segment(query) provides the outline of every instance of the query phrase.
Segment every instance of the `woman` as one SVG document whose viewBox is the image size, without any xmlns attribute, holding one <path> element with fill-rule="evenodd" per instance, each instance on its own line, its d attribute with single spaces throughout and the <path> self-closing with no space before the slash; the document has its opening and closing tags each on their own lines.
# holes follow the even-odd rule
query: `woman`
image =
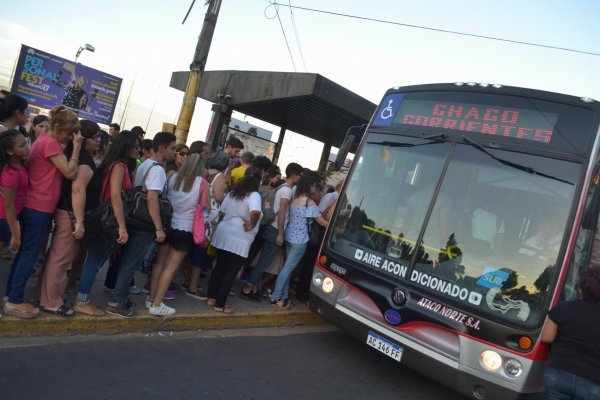
<svg viewBox="0 0 600 400">
<path fill-rule="evenodd" d="M 49 129 L 49 118 L 44 115 L 38 115 L 33 118 L 31 125 L 29 129 L 27 138 L 29 142 L 30 146 L 32 145 L 42 132 L 47 132 Z"/>
<path fill-rule="evenodd" d="M 110 136 L 106 131 L 100 130 L 98 135 L 100 136 L 95 139 L 99 141 L 99 145 L 97 150 L 92 154 L 96 167 L 100 166 L 103 160 L 106 156 L 110 143 Z"/>
<path fill-rule="evenodd" d="M 322 217 L 316 204 L 310 197 L 312 189 L 317 182 L 315 178 L 311 176 L 303 176 L 299 181 L 296 188 L 296 194 L 290 204 L 289 211 L 289 220 L 285 230 L 286 260 L 278 276 L 273 293 L 271 297 L 271 304 L 280 308 L 287 309 L 292 303 L 288 296 L 289 285 L 291 274 L 304 255 L 309 239 L 309 226 L 314 218 L 320 226 L 327 227 L 328 222 Z"/>
<path fill-rule="evenodd" d="M 168 196 L 173 208 L 173 213 L 171 223 L 171 230 L 167 238 L 168 243 L 159 245 L 157 259 L 153 267 L 151 279 L 151 290 L 149 298 L 150 305 L 149 314 L 160 316 L 175 314 L 175 309 L 167 306 L 162 301 L 164 296 L 167 291 L 175 273 L 194 245 L 192 230 L 194 216 L 197 204 L 210 209 L 210 198 L 208 186 L 202 177 L 205 173 L 205 167 L 199 154 L 193 154 L 188 158 L 174 175 L 168 180 Z"/>
<path fill-rule="evenodd" d="M 213 307 L 214 311 L 230 314 L 234 311 L 226 303 L 227 296 L 235 281 L 236 275 L 242 266 L 247 256 L 251 245 L 258 230 L 258 226 L 261 216 L 261 199 L 258 192 L 261 176 L 261 170 L 255 167 L 249 167 L 244 176 L 232 189 L 221 205 L 221 212 L 224 216 L 213 237 L 212 244 L 218 251 L 217 261 L 209 282 L 207 304 Z"/>
<path fill-rule="evenodd" d="M 26 239 L 23 243 L 12 264 L 7 286 L 8 299 L 4 306 L 5 314 L 25 318 L 36 318 L 39 314 L 39 309 L 28 303 L 23 301 L 26 284 L 33 269 L 43 241 L 60 197 L 63 177 L 72 180 L 76 178 L 80 150 L 83 138 L 79 132 L 80 126 L 77 115 L 62 104 L 50 110 L 50 133 L 41 133 L 31 148 L 28 167 L 29 179 L 25 203 L 22 212 L 22 237 Z M 73 141 L 73 152 L 69 159 L 64 153 L 62 148 Z"/>
<path fill-rule="evenodd" d="M 600 399 L 600 321 L 600 266 L 589 266 L 582 274 L 579 281 L 581 299 L 559 303 L 550 311 L 541 335 L 541 340 L 546 343 L 552 344 L 549 357 L 544 376 L 545 398 L 549 400 L 570 399 Z"/>
<path fill-rule="evenodd" d="M 189 148 L 184 144 L 177 144 L 175 150 L 176 155 L 174 160 L 166 165 L 165 169 L 167 174 L 167 178 L 171 177 L 183 164 L 187 158 L 189 154 Z"/>
<path fill-rule="evenodd" d="M 70 317 L 74 316 L 74 311 L 65 305 L 63 299 L 66 286 L 69 279 L 67 272 L 71 266 L 76 255 L 85 232 L 84 222 L 85 214 L 98 206 L 98 202 L 102 181 L 100 177 L 96 172 L 96 167 L 92 155 L 99 147 L 99 126 L 94 122 L 86 120 L 81 120 L 81 133 L 84 138 L 83 147 L 80 153 L 78 170 L 76 179 L 72 182 L 67 180 L 63 182 L 61 196 L 54 217 L 55 221 L 51 244 L 43 271 L 41 288 L 40 309 L 44 312 L 63 317 Z M 69 157 L 73 146 L 68 146 L 65 152 Z"/>
<path fill-rule="evenodd" d="M 208 160 L 208 176 L 207 180 L 209 184 L 211 210 L 209 215 L 209 219 L 213 226 L 213 232 L 216 227 L 219 217 L 221 204 L 225 198 L 226 180 L 225 182 L 224 172 L 228 165 L 229 161 L 228 157 L 214 157 Z M 211 270 L 213 263 L 213 257 L 207 254 L 208 249 L 194 245 L 190 255 L 190 259 L 192 266 L 189 281 L 185 293 L 186 295 L 199 300 L 207 300 L 207 298 L 198 288 L 198 283 L 202 270 Z M 200 154 L 201 159 L 203 154 Z"/>
<path fill-rule="evenodd" d="M 29 115 L 28 108 L 28 102 L 23 97 L 7 92 L 3 92 L 4 97 L 0 97 L 0 132 L 10 129 L 18 129 L 18 125 L 25 126 L 28 122 Z"/>
<path fill-rule="evenodd" d="M 89 300 L 89 295 L 97 273 L 108 257 L 116 244 L 126 244 L 129 237 L 126 224 L 123 206 L 122 193 L 132 188 L 132 183 L 129 171 L 135 167 L 137 158 L 139 154 L 139 140 L 137 136 L 127 131 L 123 131 L 113 141 L 105 158 L 98 169 L 98 173 L 102 178 L 102 187 L 100 193 L 100 202 L 110 201 L 118 226 L 117 238 L 107 238 L 99 230 L 99 226 L 88 225 L 86 240 L 88 248 L 88 255 L 81 272 L 79 287 L 76 299 L 73 303 L 73 310 L 78 313 L 94 316 L 104 315 L 103 311 L 96 305 Z"/>
</svg>

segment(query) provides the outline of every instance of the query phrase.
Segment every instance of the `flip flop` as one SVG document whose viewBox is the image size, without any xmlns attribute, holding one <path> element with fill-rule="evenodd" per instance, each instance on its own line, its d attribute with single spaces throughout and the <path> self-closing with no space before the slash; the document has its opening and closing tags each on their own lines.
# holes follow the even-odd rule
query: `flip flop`
<svg viewBox="0 0 600 400">
<path fill-rule="evenodd" d="M 221 312 L 225 314 L 231 314 L 233 313 L 233 309 L 229 306 L 227 305 L 223 307 L 213 307 L 213 310 L 216 312 Z"/>
<path fill-rule="evenodd" d="M 42 312 L 62 317 L 70 318 L 74 316 L 75 316 L 75 312 L 70 308 L 63 304 L 63 305 L 56 310 L 51 310 L 43 307 L 39 307 Z"/>
</svg>

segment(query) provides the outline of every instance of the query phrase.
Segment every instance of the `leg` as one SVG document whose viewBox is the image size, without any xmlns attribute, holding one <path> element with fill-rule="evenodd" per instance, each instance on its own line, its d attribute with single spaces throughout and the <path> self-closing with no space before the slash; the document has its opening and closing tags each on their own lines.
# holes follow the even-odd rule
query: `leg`
<svg viewBox="0 0 600 400">
<path fill-rule="evenodd" d="M 569 374 L 564 371 L 546 367 L 544 375 L 545 400 L 569 400 L 573 399 L 570 389 L 571 385 L 570 378 L 571 374 Z"/>
<path fill-rule="evenodd" d="M 78 251 L 72 263 L 67 290 L 70 291 L 75 291 L 77 287 L 77 282 L 80 277 L 83 265 L 85 261 L 87 253 L 87 244 L 84 240 L 80 240 L 79 247 Z"/>
<path fill-rule="evenodd" d="M 122 248 L 116 247 L 113 251 L 109 256 L 109 265 L 105 279 L 105 286 L 110 289 L 114 289 L 117 279 L 119 273 L 121 254 Z"/>
<path fill-rule="evenodd" d="M 168 244 L 160 244 L 158 247 L 157 254 L 156 258 L 151 270 L 150 279 L 150 292 L 149 299 L 151 303 L 153 302 L 156 297 L 155 295 L 159 280 L 162 274 L 168 259 L 170 247 Z M 164 292 L 161 297 L 161 302 L 164 295 Z M 159 305 L 161 303 L 157 301 Z"/>
<path fill-rule="evenodd" d="M 222 268 L 223 269 L 221 282 L 216 295 L 215 307 L 220 308 L 225 308 L 227 297 L 235 281 L 236 276 L 243 263 L 245 258 L 230 252 L 223 251 L 221 252 L 226 253 L 224 257 Z M 221 249 L 219 255 L 220 257 Z"/>
<path fill-rule="evenodd" d="M 209 300 L 216 300 L 220 286 L 227 267 L 226 263 L 228 256 L 225 254 L 229 252 L 220 249 L 216 260 L 216 264 L 212 271 L 208 287 L 208 294 Z"/>
<path fill-rule="evenodd" d="M 262 248 L 260 257 L 254 268 L 248 277 L 247 282 L 252 285 L 256 285 L 264 273 L 271 264 L 279 249 L 276 243 L 277 230 L 270 225 L 265 228 L 264 239 L 264 243 Z"/>
<path fill-rule="evenodd" d="M 314 267 L 315 262 L 318 251 L 318 247 L 308 244 L 307 249 L 299 265 L 298 270 L 299 268 L 298 274 L 300 279 L 296 293 L 296 298 L 301 301 L 304 302 L 308 301 L 308 297 L 312 278 L 312 274 Z"/>
<path fill-rule="evenodd" d="M 87 256 L 83 265 L 78 288 L 77 299 L 82 302 L 87 302 L 89 299 L 89 295 L 96 277 L 97 273 L 106 261 L 113 244 L 110 239 L 102 238 L 98 238 L 96 241 L 88 243 L 88 249 Z"/>
<path fill-rule="evenodd" d="M 166 264 L 160 273 L 158 274 L 154 270 L 153 277 L 153 281 L 155 275 L 158 275 L 157 280 L 157 284 L 152 286 L 152 292 L 153 296 L 151 298 L 153 306 L 159 306 L 172 281 L 174 276 L 185 257 L 187 253 L 180 251 L 174 249 L 168 245 L 166 245 L 168 254 Z"/>
<path fill-rule="evenodd" d="M 275 285 L 275 289 L 272 296 L 273 300 L 280 300 L 288 298 L 289 281 L 290 281 L 291 274 L 298 263 L 301 259 L 306 249 L 306 243 L 298 244 L 290 243 L 286 243 L 286 260 L 279 274 Z"/>
</svg>

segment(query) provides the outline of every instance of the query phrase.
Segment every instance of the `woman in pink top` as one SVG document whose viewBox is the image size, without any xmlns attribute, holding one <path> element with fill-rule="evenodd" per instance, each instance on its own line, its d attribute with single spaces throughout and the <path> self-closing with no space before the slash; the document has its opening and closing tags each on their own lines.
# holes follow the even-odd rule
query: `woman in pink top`
<svg viewBox="0 0 600 400">
<path fill-rule="evenodd" d="M 19 250 L 13 262 L 8 280 L 4 310 L 5 314 L 23 318 L 36 318 L 39 314 L 39 309 L 24 300 L 25 287 L 33 269 L 45 235 L 60 196 L 63 177 L 72 180 L 76 177 L 79 155 L 83 138 L 79 132 L 80 125 L 77 115 L 62 104 L 50 110 L 50 133 L 41 133 L 31 148 L 28 164 L 29 182 L 24 207 L 22 211 L 22 237 L 26 238 Z M 64 145 L 73 140 L 73 152 L 69 160 L 63 152 Z"/>
</svg>

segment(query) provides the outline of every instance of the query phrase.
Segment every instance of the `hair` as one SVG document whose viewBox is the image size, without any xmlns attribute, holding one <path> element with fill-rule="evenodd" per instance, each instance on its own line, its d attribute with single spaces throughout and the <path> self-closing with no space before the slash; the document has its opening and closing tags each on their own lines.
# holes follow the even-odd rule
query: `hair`
<svg viewBox="0 0 600 400">
<path fill-rule="evenodd" d="M 259 168 L 253 167 L 249 167 L 246 171 L 244 177 L 234 184 L 229 194 L 235 199 L 241 200 L 253 192 L 257 192 L 260 184 L 261 172 Z"/>
<path fill-rule="evenodd" d="M 174 190 L 189 193 L 193 187 L 196 177 L 205 175 L 206 171 L 204 164 L 201 159 L 199 154 L 191 154 L 186 160 L 176 173 L 175 176 Z M 183 189 L 181 187 L 183 183 Z"/>
<path fill-rule="evenodd" d="M 228 166 L 229 162 L 229 158 L 225 156 L 223 156 L 215 155 L 208 160 L 208 168 L 215 169 L 219 171 L 225 171 Z"/>
<path fill-rule="evenodd" d="M 311 170 L 308 168 L 304 168 L 302 175 L 310 176 L 317 180 L 320 180 L 320 176 L 319 172 Z"/>
<path fill-rule="evenodd" d="M 268 169 L 265 177 L 263 181 L 263 184 L 268 184 L 270 180 L 278 175 L 281 175 L 281 172 L 278 166 L 272 164 Z"/>
<path fill-rule="evenodd" d="M 114 129 L 118 132 L 120 132 L 120 125 L 116 123 L 112 123 L 108 125 L 110 126 L 109 127 L 115 128 Z"/>
<path fill-rule="evenodd" d="M 49 114 L 50 116 L 50 127 L 51 131 L 55 134 L 62 132 L 71 132 L 76 131 L 80 129 L 80 123 L 77 114 L 70 110 L 65 106 L 61 104 L 51 109 Z"/>
<path fill-rule="evenodd" d="M 34 128 L 36 126 L 43 122 L 48 122 L 49 124 L 49 119 L 47 116 L 43 115 L 36 115 L 32 120 L 32 122 L 27 135 L 30 139 L 31 144 L 32 143 L 36 140 Z"/>
<path fill-rule="evenodd" d="M 580 278 L 580 287 L 582 298 L 587 301 L 590 301 L 596 303 L 600 303 L 600 266 L 596 265 L 591 266 L 584 270 Z"/>
<path fill-rule="evenodd" d="M 309 195 L 311 190 L 311 187 L 315 185 L 317 181 L 313 176 L 307 175 L 305 175 L 301 177 L 296 186 L 296 193 L 295 198 L 297 198 L 301 196 L 302 195 Z"/>
<path fill-rule="evenodd" d="M 11 149 L 15 146 L 15 138 L 22 133 L 15 129 L 9 129 L 0 133 L 0 174 L 6 167 L 10 167 L 10 156 L 7 151 Z"/>
<path fill-rule="evenodd" d="M 187 148 L 189 150 L 188 146 L 184 144 L 180 144 L 182 143 L 176 145 L 175 150 L 177 152 L 181 151 L 183 149 Z"/>
<path fill-rule="evenodd" d="M 243 153 L 241 157 L 241 161 L 244 163 L 249 164 L 253 163 L 254 159 L 254 155 L 253 153 L 248 151 L 248 152 Z"/>
<path fill-rule="evenodd" d="M 153 141 L 150 139 L 143 139 L 140 146 L 141 148 L 141 150 L 147 150 L 145 151 L 152 150 L 153 150 Z"/>
<path fill-rule="evenodd" d="M 89 139 L 93 138 L 100 130 L 100 129 L 99 125 L 95 122 L 89 120 L 85 120 L 85 119 L 80 121 L 80 128 L 81 134 L 84 138 Z"/>
<path fill-rule="evenodd" d="M 204 148 L 208 146 L 208 144 L 202 141 L 196 141 L 192 142 L 189 148 L 191 154 L 192 153 L 201 153 Z"/>
<path fill-rule="evenodd" d="M 26 99 L 18 95 L 13 94 L 9 92 L 3 91 L 4 97 L 0 97 L 0 122 L 4 121 L 12 117 L 16 111 L 25 112 L 28 107 L 28 103 Z"/>
<path fill-rule="evenodd" d="M 139 126 L 134 126 L 130 131 L 135 134 L 143 137 L 145 135 L 145 131 Z"/>
<path fill-rule="evenodd" d="M 226 141 L 225 146 L 226 147 L 231 146 L 229 147 L 235 148 L 244 149 L 244 145 L 243 144 L 239 139 L 234 136 L 232 136 Z"/>
<path fill-rule="evenodd" d="M 153 150 L 156 152 L 160 151 L 159 150 L 159 146 L 168 147 L 171 143 L 176 141 L 176 136 L 173 134 L 169 132 L 159 132 L 154 136 L 153 141 Z"/>
<path fill-rule="evenodd" d="M 255 157 L 252 163 L 252 165 L 258 168 L 262 171 L 265 172 L 269 170 L 273 165 L 271 161 L 265 156 L 258 156 L 256 157 Z"/>
<path fill-rule="evenodd" d="M 127 164 L 131 172 L 135 167 L 135 160 L 131 160 L 129 154 L 132 149 L 138 146 L 140 141 L 138 136 L 128 131 L 123 131 L 113 139 L 112 143 L 107 153 L 98 169 L 99 174 L 102 175 L 107 168 L 113 163 L 118 161 Z M 133 169 L 131 168 L 131 164 L 133 164 Z"/>
<path fill-rule="evenodd" d="M 285 172 L 287 178 L 291 177 L 293 175 L 300 175 L 303 173 L 304 169 L 302 166 L 296 163 L 293 162 L 287 165 Z"/>
</svg>

